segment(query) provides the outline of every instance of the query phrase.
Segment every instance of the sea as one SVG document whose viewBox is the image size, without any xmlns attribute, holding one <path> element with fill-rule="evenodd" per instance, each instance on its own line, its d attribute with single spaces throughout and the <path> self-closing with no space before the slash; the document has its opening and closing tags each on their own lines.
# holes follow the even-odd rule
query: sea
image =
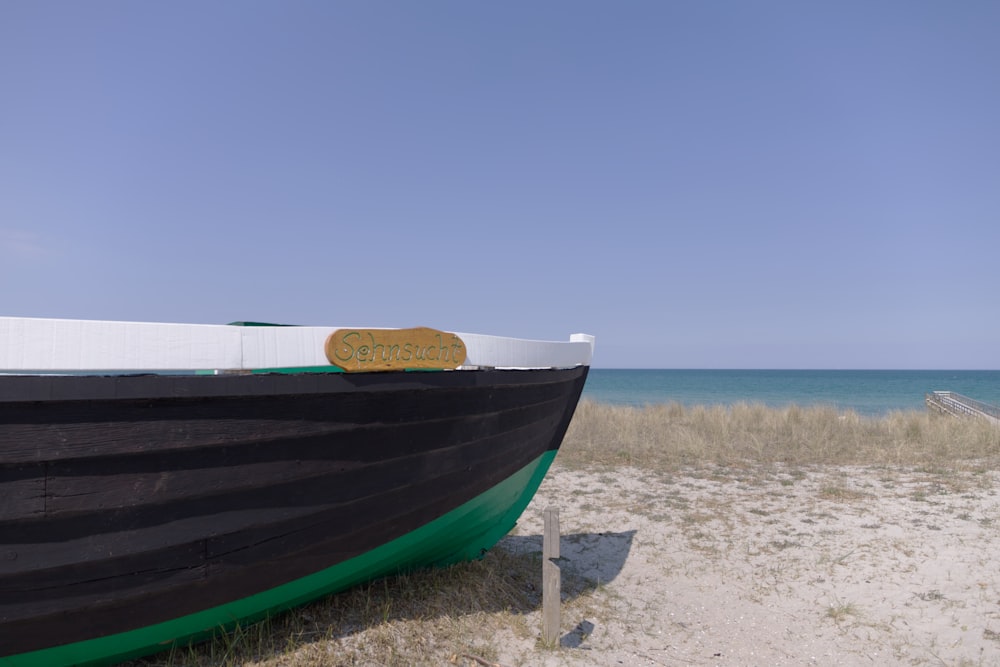
<svg viewBox="0 0 1000 667">
<path fill-rule="evenodd" d="M 841 411 L 852 411 L 862 416 L 881 417 L 895 411 L 925 410 L 925 394 L 938 390 L 950 391 L 993 405 L 1000 405 L 1000 371 L 894 370 L 736 370 L 606 369 L 596 368 L 590 370 L 583 393 L 585 399 L 616 405 L 638 406 L 675 402 L 685 405 L 731 405 L 739 403 L 760 403 L 771 407 L 802 406 L 829 406 Z"/>
</svg>

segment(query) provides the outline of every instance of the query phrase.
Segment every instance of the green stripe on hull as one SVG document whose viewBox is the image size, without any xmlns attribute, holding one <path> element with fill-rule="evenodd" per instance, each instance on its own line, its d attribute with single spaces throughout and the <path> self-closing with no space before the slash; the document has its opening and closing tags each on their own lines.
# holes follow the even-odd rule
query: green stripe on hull
<svg viewBox="0 0 1000 667">
<path fill-rule="evenodd" d="M 230 629 L 238 623 L 248 623 L 375 578 L 400 571 L 428 566 L 441 566 L 480 557 L 510 531 L 535 493 L 557 452 L 551 449 L 496 486 L 441 517 L 399 538 L 357 557 L 321 571 L 255 595 L 186 616 L 143 628 L 114 635 L 2 658 L 0 664 L 6 667 L 53 667 L 63 665 L 98 665 L 114 663 L 167 649 L 173 644 L 205 639 L 221 628 Z"/>
</svg>

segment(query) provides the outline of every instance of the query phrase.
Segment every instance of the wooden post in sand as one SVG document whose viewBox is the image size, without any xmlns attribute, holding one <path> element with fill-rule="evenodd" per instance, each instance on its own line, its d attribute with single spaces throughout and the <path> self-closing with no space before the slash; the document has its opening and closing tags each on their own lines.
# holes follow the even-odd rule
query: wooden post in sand
<svg viewBox="0 0 1000 667">
<path fill-rule="evenodd" d="M 554 646 L 558 640 L 560 632 L 561 573 L 558 561 L 560 557 L 560 538 L 558 508 L 548 508 L 543 511 L 544 522 L 543 545 L 543 565 L 542 569 L 543 581 L 543 642 L 549 646 Z"/>
</svg>

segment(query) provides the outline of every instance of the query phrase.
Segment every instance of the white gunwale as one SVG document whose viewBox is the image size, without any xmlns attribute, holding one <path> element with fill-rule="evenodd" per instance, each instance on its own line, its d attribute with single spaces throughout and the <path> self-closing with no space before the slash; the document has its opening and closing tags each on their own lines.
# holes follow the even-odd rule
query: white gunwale
<svg viewBox="0 0 1000 667">
<path fill-rule="evenodd" d="M 262 369 L 331 366 L 324 353 L 325 339 L 335 330 L 349 327 L 323 326 L 245 326 L 9 317 L 0 317 L 0 373 L 34 372 L 137 371 L 189 371 L 204 370 L 233 371 Z M 570 368 L 591 363 L 595 338 L 585 334 L 573 334 L 568 341 L 543 341 L 454 332 L 464 341 L 467 351 L 465 363 L 459 370 L 487 367 L 502 369 Z"/>
</svg>

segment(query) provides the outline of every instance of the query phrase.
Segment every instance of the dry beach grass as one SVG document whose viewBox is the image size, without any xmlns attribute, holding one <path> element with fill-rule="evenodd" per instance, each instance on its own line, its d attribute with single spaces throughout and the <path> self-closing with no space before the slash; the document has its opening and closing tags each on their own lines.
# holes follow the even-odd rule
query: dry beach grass
<svg viewBox="0 0 1000 667">
<path fill-rule="evenodd" d="M 773 409 L 758 405 L 687 408 L 674 404 L 637 409 L 582 402 L 556 463 L 518 527 L 481 561 L 383 579 L 192 648 L 180 648 L 138 663 L 152 665 L 530 665 L 754 665 L 779 664 L 1000 665 L 1000 525 L 1000 429 L 987 423 L 905 412 L 874 420 L 825 408 Z M 562 529 L 563 635 L 557 647 L 541 643 L 541 509 L 558 507 Z"/>
<path fill-rule="evenodd" d="M 760 404 L 738 404 L 734 406 L 697 406 L 690 408 L 674 403 L 637 408 L 620 407 L 586 401 L 580 404 L 559 459 L 565 465 L 632 465 L 664 471 L 676 470 L 683 466 L 711 464 L 733 466 L 748 464 L 839 465 L 967 466 L 979 459 L 1000 455 L 996 430 L 979 421 L 950 419 L 923 412 L 895 412 L 882 419 L 867 418 L 825 407 L 773 409 Z"/>
</svg>

